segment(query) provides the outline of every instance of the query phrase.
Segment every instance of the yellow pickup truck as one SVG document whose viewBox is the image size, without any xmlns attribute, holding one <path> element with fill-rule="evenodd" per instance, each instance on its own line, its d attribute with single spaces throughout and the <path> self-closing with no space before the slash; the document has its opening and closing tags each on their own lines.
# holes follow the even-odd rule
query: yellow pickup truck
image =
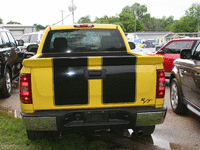
<svg viewBox="0 0 200 150">
<path fill-rule="evenodd" d="M 159 56 L 144 56 L 137 54 L 131 52 L 130 47 L 133 49 L 135 44 L 129 45 L 123 32 L 120 26 L 115 25 L 85 24 L 79 25 L 53 26 L 47 28 L 38 49 L 33 44 L 33 48 L 37 50 L 37 55 L 23 61 L 23 67 L 20 74 L 20 86 L 19 84 L 22 115 L 29 139 L 42 138 L 47 132 L 52 131 L 62 132 L 63 131 L 79 131 L 117 129 L 133 129 L 135 134 L 140 135 L 149 135 L 153 133 L 156 125 L 163 123 L 165 118 L 167 109 L 164 105 L 165 85 L 165 77 L 163 69 L 163 58 Z"/>
</svg>

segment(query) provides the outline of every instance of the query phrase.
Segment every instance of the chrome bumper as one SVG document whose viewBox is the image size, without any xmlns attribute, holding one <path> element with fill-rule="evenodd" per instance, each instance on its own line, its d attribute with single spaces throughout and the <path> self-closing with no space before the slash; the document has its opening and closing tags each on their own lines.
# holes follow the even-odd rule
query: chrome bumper
<svg viewBox="0 0 200 150">
<path fill-rule="evenodd" d="M 25 126 L 26 129 L 28 130 L 47 131 L 58 131 L 57 117 L 54 116 L 50 117 L 32 116 L 23 116 L 22 114 L 22 118 L 24 122 Z M 132 120 L 129 120 L 129 124 L 130 122 L 134 122 L 134 124 L 129 125 L 127 122 L 126 127 L 132 128 L 135 126 L 146 126 L 155 125 L 163 123 L 166 115 L 167 110 L 166 108 L 161 111 L 147 112 L 134 112 L 133 111 L 132 116 L 136 117 Z M 106 121 L 108 122 L 98 123 L 99 124 L 98 126 L 100 127 L 106 124 L 109 127 L 114 124 L 119 126 L 121 125 L 125 125 L 120 122 L 112 122 Z M 82 123 L 83 127 L 87 127 L 87 125 L 89 125 L 88 128 L 91 125 L 87 123 L 86 124 Z M 78 126 L 81 127 L 81 124 L 77 124 L 79 125 L 75 125 L 74 127 Z M 127 112 L 130 113 L 130 112 L 131 111 Z"/>
<path fill-rule="evenodd" d="M 136 127 L 137 126 L 148 126 L 152 125 L 161 124 L 163 123 L 166 115 L 166 112 L 149 112 L 145 113 L 137 113 Z"/>
<path fill-rule="evenodd" d="M 46 131 L 57 131 L 56 117 L 22 117 L 25 127 L 27 130 L 31 130 Z"/>
</svg>

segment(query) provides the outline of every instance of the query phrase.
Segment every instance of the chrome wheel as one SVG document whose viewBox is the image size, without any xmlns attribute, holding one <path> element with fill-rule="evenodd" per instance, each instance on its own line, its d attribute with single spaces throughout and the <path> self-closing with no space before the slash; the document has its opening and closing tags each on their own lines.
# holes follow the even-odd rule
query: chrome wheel
<svg viewBox="0 0 200 150">
<path fill-rule="evenodd" d="M 170 90 L 171 97 L 170 95 L 171 102 L 171 104 L 174 110 L 175 109 L 178 107 L 179 94 L 178 96 L 178 88 L 175 82 L 173 82 L 171 86 L 171 92 Z"/>
<path fill-rule="evenodd" d="M 12 84 L 11 73 L 9 69 L 7 67 L 6 70 L 5 75 L 3 79 L 3 84 L 1 89 L 0 94 L 2 97 L 6 98 L 10 97 L 12 90 Z"/>
<path fill-rule="evenodd" d="M 176 78 L 174 78 L 171 80 L 170 91 L 170 100 L 172 109 L 176 114 L 180 114 L 183 115 L 187 114 L 188 110 L 185 104 L 183 103 L 182 98 L 180 91 L 181 91 L 179 84 L 179 83 Z"/>
<path fill-rule="evenodd" d="M 11 80 L 9 72 L 7 72 L 5 78 L 6 83 L 6 87 L 9 94 L 11 91 L 12 86 L 11 88 L 12 85 L 11 84 Z"/>
</svg>

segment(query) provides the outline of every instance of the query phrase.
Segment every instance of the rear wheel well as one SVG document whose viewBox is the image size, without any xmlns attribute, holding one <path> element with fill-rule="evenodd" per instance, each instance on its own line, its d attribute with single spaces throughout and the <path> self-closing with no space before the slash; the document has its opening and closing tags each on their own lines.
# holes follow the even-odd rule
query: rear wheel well
<svg viewBox="0 0 200 150">
<path fill-rule="evenodd" d="M 171 86 L 171 81 L 175 78 L 176 78 L 174 74 L 171 74 L 170 78 L 170 82 L 169 82 Z"/>
</svg>

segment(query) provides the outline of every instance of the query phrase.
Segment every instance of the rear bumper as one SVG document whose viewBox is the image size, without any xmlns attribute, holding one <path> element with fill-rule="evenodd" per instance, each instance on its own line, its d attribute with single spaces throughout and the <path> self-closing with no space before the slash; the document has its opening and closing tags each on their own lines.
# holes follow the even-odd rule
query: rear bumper
<svg viewBox="0 0 200 150">
<path fill-rule="evenodd" d="M 138 126 L 148 126 L 155 125 L 163 123 L 166 115 L 167 109 L 166 107 L 162 108 L 144 107 L 136 108 L 119 108 L 101 109 L 79 110 L 68 110 L 38 111 L 34 113 L 29 113 L 29 114 L 21 112 L 24 123 L 27 130 L 50 131 L 67 131 L 88 130 L 109 129 L 113 129 L 111 128 L 120 129 L 125 129 L 134 128 Z"/>
</svg>

